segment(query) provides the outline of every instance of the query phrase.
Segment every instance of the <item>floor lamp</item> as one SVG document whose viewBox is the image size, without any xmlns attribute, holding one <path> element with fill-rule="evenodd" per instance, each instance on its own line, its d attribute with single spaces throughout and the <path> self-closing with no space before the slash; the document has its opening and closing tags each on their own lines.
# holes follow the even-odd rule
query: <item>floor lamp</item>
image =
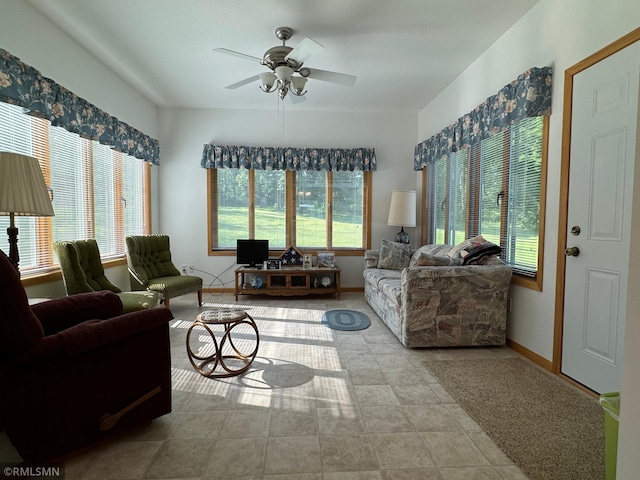
<svg viewBox="0 0 640 480">
<path fill-rule="evenodd" d="M 388 225 L 393 226 L 401 226 L 401 231 L 396 234 L 395 241 L 396 243 L 410 244 L 410 239 L 408 233 L 404 232 L 404 226 L 411 227 L 416 227 L 416 191 L 408 190 L 393 190 L 391 200 L 388 219 Z"/>
<path fill-rule="evenodd" d="M 10 216 L 10 225 L 7 229 L 9 248 L 9 258 L 19 273 L 18 234 L 18 229 L 15 225 L 14 216 L 53 216 L 54 212 L 51 201 L 38 160 L 32 157 L 11 152 L 0 152 L 0 215 Z"/>
</svg>

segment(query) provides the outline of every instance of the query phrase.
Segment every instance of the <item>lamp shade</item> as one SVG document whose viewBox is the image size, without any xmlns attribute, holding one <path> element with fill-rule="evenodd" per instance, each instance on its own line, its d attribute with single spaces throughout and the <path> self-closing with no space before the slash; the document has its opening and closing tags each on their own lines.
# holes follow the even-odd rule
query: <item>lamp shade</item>
<svg viewBox="0 0 640 480">
<path fill-rule="evenodd" d="M 303 77 L 296 76 L 292 76 L 291 79 L 293 85 L 297 92 L 299 92 L 303 91 L 307 81 L 307 78 Z"/>
<path fill-rule="evenodd" d="M 265 72 L 260 74 L 260 78 L 264 89 L 269 90 L 272 88 L 277 79 L 277 76 L 273 73 L 269 72 Z"/>
<path fill-rule="evenodd" d="M 38 160 L 32 157 L 11 152 L 0 152 L 0 215 L 33 216 L 54 216 L 54 211 L 52 205 Z"/>
<path fill-rule="evenodd" d="M 394 190 L 392 193 L 388 219 L 388 225 L 393 226 L 399 226 L 416 227 L 416 191 L 408 190 Z"/>
</svg>

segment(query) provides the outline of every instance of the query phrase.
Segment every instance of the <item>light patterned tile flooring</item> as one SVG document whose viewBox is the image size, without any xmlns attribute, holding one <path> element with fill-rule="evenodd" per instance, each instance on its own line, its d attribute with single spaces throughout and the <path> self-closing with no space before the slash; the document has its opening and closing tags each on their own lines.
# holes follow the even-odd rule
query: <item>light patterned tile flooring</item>
<svg viewBox="0 0 640 480">
<path fill-rule="evenodd" d="M 204 306 L 198 309 L 193 294 L 171 300 L 171 306 L 175 319 L 170 323 L 173 385 L 173 411 L 145 428 L 72 458 L 65 465 L 65 480 L 140 479 L 330 480 L 522 480 L 528 479 L 463 410 L 421 364 L 422 360 L 518 356 L 507 347 L 438 349 L 406 349 L 367 305 L 362 293 L 344 293 L 340 301 L 332 297 L 262 297 L 242 296 L 237 303 L 231 294 L 204 296 Z M 260 334 L 259 352 L 251 368 L 242 376 L 223 379 L 208 379 L 195 372 L 186 355 L 186 332 L 199 311 L 220 307 L 244 308 L 256 321 Z M 373 325 L 362 331 L 337 331 L 320 324 L 323 311 L 336 308 L 350 308 L 368 313 Z M 4 435 L 0 435 L 0 461 L 14 461 L 17 455 Z M 251 346 L 251 334 L 238 330 L 238 345 Z M 206 335 L 192 335 L 194 348 L 206 347 Z"/>
</svg>

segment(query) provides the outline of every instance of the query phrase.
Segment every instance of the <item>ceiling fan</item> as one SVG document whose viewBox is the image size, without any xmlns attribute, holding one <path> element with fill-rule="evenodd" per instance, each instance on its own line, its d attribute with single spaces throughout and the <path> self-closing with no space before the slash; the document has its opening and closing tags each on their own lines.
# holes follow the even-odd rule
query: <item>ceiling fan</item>
<svg viewBox="0 0 640 480">
<path fill-rule="evenodd" d="M 259 87 L 267 94 L 278 90 L 281 100 L 290 92 L 296 96 L 291 98 L 299 97 L 299 101 L 304 101 L 305 85 L 309 78 L 349 87 L 353 86 L 356 80 L 355 76 L 303 66 L 304 62 L 321 51 L 324 47 L 317 42 L 307 37 L 294 47 L 289 47 L 284 43 L 292 37 L 293 31 L 290 27 L 278 27 L 275 31 L 276 37 L 282 41 L 282 45 L 273 47 L 266 51 L 262 58 L 260 58 L 223 48 L 215 48 L 215 52 L 226 54 L 256 62 L 268 67 L 271 71 L 255 75 L 225 87 L 229 89 L 235 89 L 258 80 L 262 83 Z"/>
</svg>

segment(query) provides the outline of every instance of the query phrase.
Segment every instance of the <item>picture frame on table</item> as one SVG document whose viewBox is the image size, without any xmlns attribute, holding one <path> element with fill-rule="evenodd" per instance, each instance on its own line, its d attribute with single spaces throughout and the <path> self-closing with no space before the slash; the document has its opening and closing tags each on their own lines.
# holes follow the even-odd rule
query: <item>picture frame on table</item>
<svg viewBox="0 0 640 480">
<path fill-rule="evenodd" d="M 313 264 L 313 256 L 310 254 L 304 254 L 303 257 L 303 268 L 312 268 Z"/>
<path fill-rule="evenodd" d="M 322 266 L 331 268 L 335 268 L 335 252 L 331 251 L 317 253 L 318 258 L 317 262 L 318 266 Z"/>
<path fill-rule="evenodd" d="M 281 261 L 279 260 L 266 260 L 265 263 L 265 268 L 268 270 L 277 270 L 281 269 Z"/>
</svg>

